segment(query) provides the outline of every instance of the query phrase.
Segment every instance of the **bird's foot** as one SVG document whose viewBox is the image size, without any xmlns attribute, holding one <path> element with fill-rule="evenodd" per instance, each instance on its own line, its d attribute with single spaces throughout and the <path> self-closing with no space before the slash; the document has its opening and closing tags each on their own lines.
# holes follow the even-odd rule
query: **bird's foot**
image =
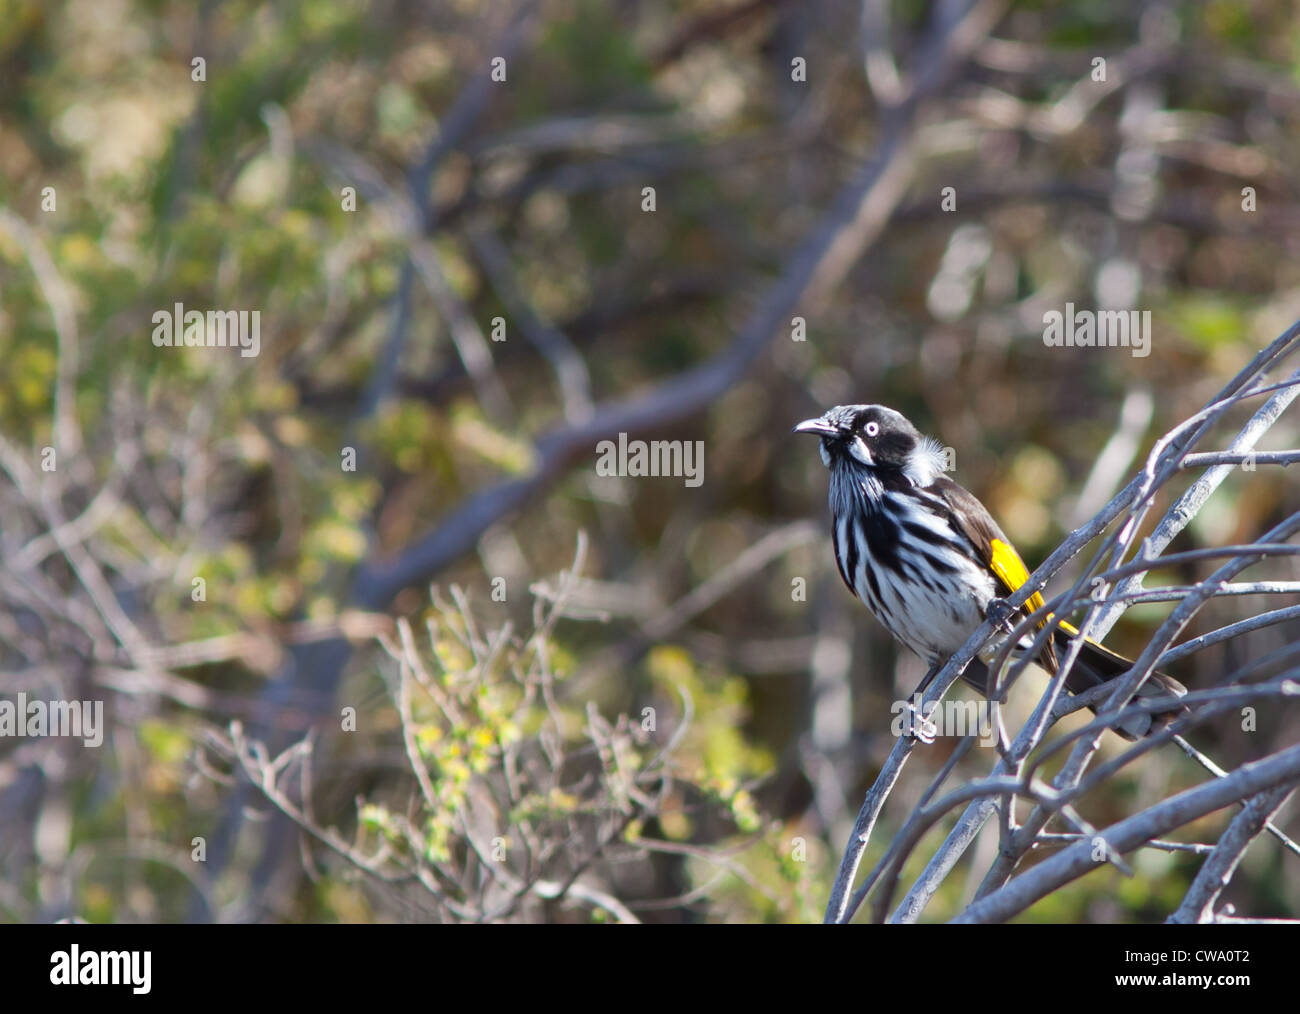
<svg viewBox="0 0 1300 1014">
<path fill-rule="evenodd" d="M 986 619 L 997 628 L 1001 628 L 1010 633 L 1014 628 L 1013 618 L 1018 611 L 1012 609 L 1005 598 L 994 598 L 989 601 L 985 609 Z"/>
<path fill-rule="evenodd" d="M 922 696 L 920 692 L 913 694 L 912 698 L 904 702 L 904 711 L 902 729 L 903 737 L 910 743 L 919 740 L 927 745 L 933 743 L 938 734 L 938 727 L 922 708 Z M 935 705 L 931 705 L 931 712 Z"/>
</svg>

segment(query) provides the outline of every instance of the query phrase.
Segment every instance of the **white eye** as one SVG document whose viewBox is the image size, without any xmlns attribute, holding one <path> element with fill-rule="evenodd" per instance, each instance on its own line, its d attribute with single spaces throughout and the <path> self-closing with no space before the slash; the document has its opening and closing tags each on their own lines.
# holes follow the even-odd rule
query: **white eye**
<svg viewBox="0 0 1300 1014">
<path fill-rule="evenodd" d="M 864 431 L 868 437 L 872 437 L 877 436 L 880 430 L 880 426 L 878 422 L 872 421 L 866 424 Z"/>
</svg>

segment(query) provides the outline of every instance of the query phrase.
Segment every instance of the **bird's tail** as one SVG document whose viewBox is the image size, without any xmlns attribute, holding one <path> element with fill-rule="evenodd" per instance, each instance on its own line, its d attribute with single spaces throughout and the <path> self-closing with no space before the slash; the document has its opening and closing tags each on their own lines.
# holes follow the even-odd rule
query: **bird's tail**
<svg viewBox="0 0 1300 1014">
<path fill-rule="evenodd" d="M 1162 727 L 1186 710 L 1179 700 L 1188 691 L 1180 682 L 1160 672 L 1153 672 L 1140 688 L 1137 697 L 1147 700 L 1163 700 L 1168 702 L 1169 710 L 1131 716 L 1113 729 L 1120 736 L 1133 742 Z M 1072 695 L 1082 693 L 1120 677 L 1132 667 L 1132 661 L 1091 639 L 1086 639 L 1065 682 L 1065 689 Z M 1077 629 L 1063 622 L 1054 633 L 1054 649 L 1046 651 L 1040 661 L 1050 674 L 1056 674 L 1059 659 L 1067 652 L 1078 635 Z M 989 668 L 977 658 L 968 665 L 962 678 L 983 694 L 987 694 Z"/>
<path fill-rule="evenodd" d="M 1178 699 L 1189 692 L 1180 682 L 1159 671 L 1152 673 L 1144 683 L 1136 696 L 1148 702 L 1159 700 L 1168 701 L 1169 710 L 1134 716 L 1115 728 L 1115 732 L 1127 739 L 1134 740 L 1145 736 L 1154 728 L 1161 728 L 1186 710 Z M 1065 687 L 1071 694 L 1078 694 L 1124 675 L 1134 664 L 1131 660 L 1090 639 L 1086 640 L 1066 680 Z M 1077 630 L 1064 624 L 1056 630 L 1054 638 L 1058 657 L 1063 656 L 1077 637 Z"/>
</svg>

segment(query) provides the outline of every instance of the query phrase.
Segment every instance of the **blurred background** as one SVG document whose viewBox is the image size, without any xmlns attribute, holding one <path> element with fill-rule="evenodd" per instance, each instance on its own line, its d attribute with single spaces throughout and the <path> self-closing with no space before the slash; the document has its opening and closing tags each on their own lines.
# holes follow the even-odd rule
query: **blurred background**
<svg viewBox="0 0 1300 1014">
<path fill-rule="evenodd" d="M 908 0 L 181 3 L 164 0 L 1 0 L 0 5 L 0 552 L 0 697 L 104 701 L 105 741 L 0 737 L 0 919 L 93 921 L 818 920 L 862 795 L 893 744 L 890 709 L 924 674 L 844 589 L 832 565 L 823 463 L 791 425 L 841 402 L 891 404 L 952 450 L 956 479 L 983 499 L 1032 568 L 1132 476 L 1157 438 L 1200 407 L 1300 314 L 1300 17 L 1286 0 L 935 2 Z M 1039 921 L 1160 921 L 1178 902 L 1201 860 L 1187 852 L 1140 851 L 1133 879 L 1100 869 L 1019 917 Z M 1173 549 L 1245 542 L 1300 506 L 1295 477 L 1265 468 L 1233 473 Z M 1066 306 L 1150 310 L 1150 352 L 1045 345 L 1044 314 Z M 1101 827 L 1206 775 L 1168 748 L 1088 796 L 1080 810 Z M 156 346 L 154 314 L 185 308 L 260 311 L 260 352 Z M 1296 859 L 1263 838 L 1224 896 L 1256 916 L 1300 916 Z M 624 435 L 702 447 L 703 479 L 599 475 L 598 442 Z M 1295 721 L 1269 710 L 1247 734 L 1236 717 L 1200 730 L 1195 742 L 1227 768 L 1284 745 Z M 1199 653 L 1172 672 L 1191 687 L 1297 639 L 1294 620 Z M 895 831 L 952 749 L 942 740 L 914 757 L 881 822 Z M 1133 651 L 1172 607 L 1134 606 L 1107 641 Z M 1207 605 L 1186 637 L 1279 604 L 1246 597 Z M 961 866 L 924 915 L 948 918 L 975 887 Z M 1157 572 L 1148 584 L 1184 584 L 1212 570 L 1211 562 Z M 1215 841 L 1230 812 L 1181 829 L 1185 841 Z M 1254 406 L 1235 411 L 1199 450 L 1224 447 Z M 953 778 L 986 775 L 995 755 L 975 748 Z M 1296 422 L 1285 415 L 1261 446 L 1295 446 Z M 1023 716 L 1043 684 L 1035 675 L 1008 707 Z M 972 851 L 987 862 L 997 841 L 990 827 Z M 1280 558 L 1266 575 L 1295 580 L 1295 562 Z M 1161 493 L 1162 510 L 1195 473 Z"/>
</svg>

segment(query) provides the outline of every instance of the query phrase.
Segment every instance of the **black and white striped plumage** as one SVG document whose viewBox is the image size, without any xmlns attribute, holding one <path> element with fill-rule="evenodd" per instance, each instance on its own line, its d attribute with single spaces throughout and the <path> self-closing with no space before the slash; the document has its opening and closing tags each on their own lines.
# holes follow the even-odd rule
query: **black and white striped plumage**
<svg viewBox="0 0 1300 1014">
<path fill-rule="evenodd" d="M 938 443 L 924 436 L 901 414 L 881 405 L 845 405 L 799 424 L 795 430 L 819 436 L 821 458 L 830 471 L 830 502 L 835 559 L 843 581 L 895 638 L 935 668 L 954 652 L 984 620 L 991 602 L 1015 591 L 1029 574 L 1006 536 L 977 498 L 943 475 L 944 452 Z M 1075 694 L 1126 672 L 1132 663 L 1089 639 L 1066 680 L 1066 689 Z M 962 677 L 983 693 L 987 689 L 987 665 L 1001 643 L 996 639 L 966 669 Z M 1142 695 L 1181 695 L 1187 691 L 1175 681 L 1157 672 L 1143 686 Z M 1058 649 L 1068 646 L 1071 634 L 1059 629 L 1036 661 L 1055 674 Z M 1140 720 L 1119 731 L 1121 735 L 1142 735 L 1151 723 Z M 1022 610 L 1025 616 L 1043 603 L 1036 594 Z"/>
</svg>

